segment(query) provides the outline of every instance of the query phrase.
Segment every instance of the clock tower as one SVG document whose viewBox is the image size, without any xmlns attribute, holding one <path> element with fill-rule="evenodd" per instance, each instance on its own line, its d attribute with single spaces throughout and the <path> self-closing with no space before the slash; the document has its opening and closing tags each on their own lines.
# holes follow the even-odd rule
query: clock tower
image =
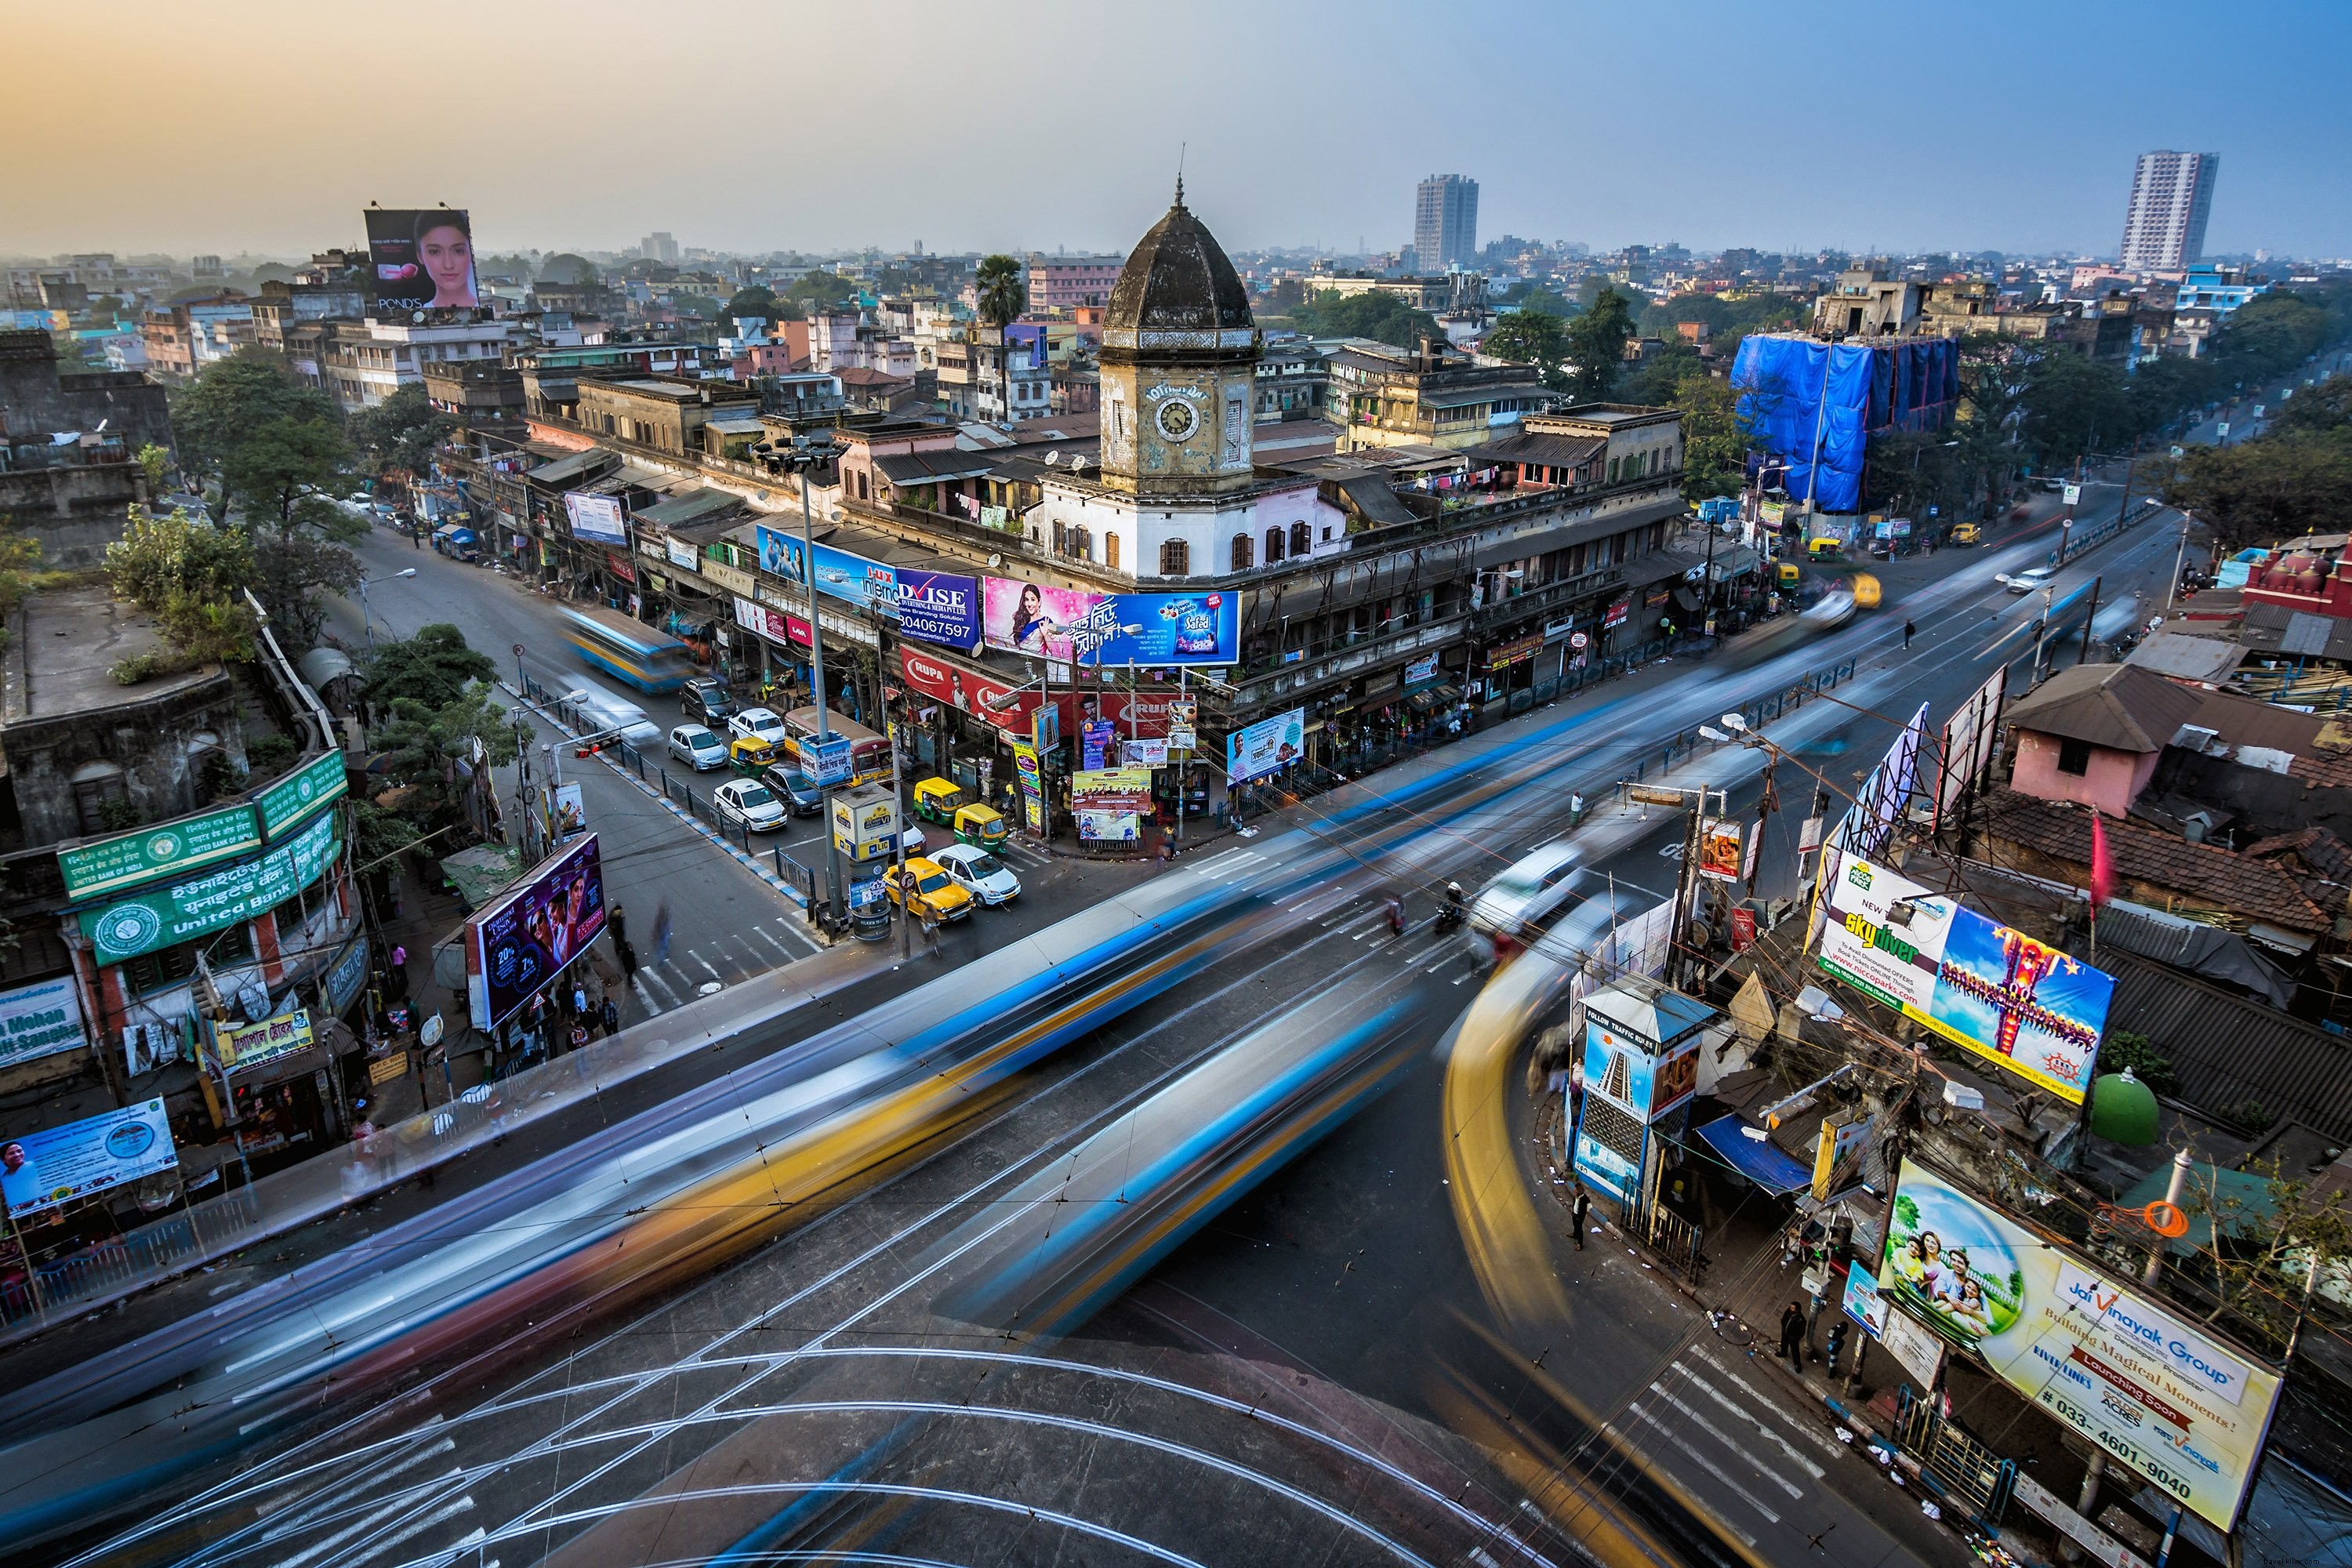
<svg viewBox="0 0 2352 1568">
<path fill-rule="evenodd" d="M 1216 240 L 1184 205 L 1181 178 L 1172 206 L 1137 245 L 1122 268 L 1107 309 L 1101 351 L 1100 478 L 1108 489 L 1149 500 L 1203 499 L 1247 490 L 1254 477 L 1255 374 L 1262 347 L 1244 285 Z"/>
</svg>

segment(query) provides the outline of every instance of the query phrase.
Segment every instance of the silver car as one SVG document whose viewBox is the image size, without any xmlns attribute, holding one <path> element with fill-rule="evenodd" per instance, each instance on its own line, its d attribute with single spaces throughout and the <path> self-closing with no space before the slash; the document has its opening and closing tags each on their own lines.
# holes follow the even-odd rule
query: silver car
<svg viewBox="0 0 2352 1568">
<path fill-rule="evenodd" d="M 687 764 L 698 773 L 723 767 L 727 764 L 729 752 L 726 746 L 713 731 L 702 726 L 688 724 L 676 727 L 668 732 L 667 750 L 672 757 Z"/>
</svg>

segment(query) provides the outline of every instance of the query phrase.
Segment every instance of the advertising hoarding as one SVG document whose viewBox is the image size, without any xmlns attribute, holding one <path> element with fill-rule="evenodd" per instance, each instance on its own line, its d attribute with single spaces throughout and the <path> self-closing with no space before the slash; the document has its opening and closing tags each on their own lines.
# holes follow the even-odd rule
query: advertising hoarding
<svg viewBox="0 0 2352 1568">
<path fill-rule="evenodd" d="M 215 1055 L 225 1071 L 234 1071 L 308 1048 L 313 1044 L 313 1030 L 308 1011 L 299 1009 L 248 1025 L 219 1028 L 214 1036 Z"/>
<path fill-rule="evenodd" d="M 325 1013 L 340 1016 L 356 1000 L 368 973 L 369 944 L 364 933 L 355 936 L 332 963 L 320 983 Z"/>
<path fill-rule="evenodd" d="M 1167 764 L 1170 746 L 1169 740 L 1163 739 L 1129 740 L 1121 743 L 1123 761 L 1129 767 L 1157 768 Z"/>
<path fill-rule="evenodd" d="M 988 576 L 983 581 L 984 639 L 988 647 L 1066 662 L 1074 656 L 1070 631 L 1086 620 L 1097 596 L 1078 590 Z"/>
<path fill-rule="evenodd" d="M 0 1066 L 12 1065 L 86 1046 L 82 1008 L 75 981 L 71 976 L 61 976 L 0 993 Z"/>
<path fill-rule="evenodd" d="M 1743 857 L 1743 827 L 1739 822 L 1726 818 L 1708 818 L 1701 826 L 1697 871 L 1702 876 L 1724 881 L 1738 881 L 1742 875 Z"/>
<path fill-rule="evenodd" d="M 1297 759 L 1304 751 L 1304 709 L 1294 709 L 1229 733 L 1227 744 L 1227 783 L 1236 784 L 1270 774 Z"/>
<path fill-rule="evenodd" d="M 1638 1121 L 1652 1123 L 1693 1098 L 1696 1092 L 1698 1041 L 1696 1037 L 1660 1056 L 1652 1056 L 1643 1045 L 1621 1036 L 1588 1014 L 1583 1070 L 1585 1094 L 1601 1096 Z"/>
<path fill-rule="evenodd" d="M 1997 669 L 1954 713 L 1942 731 L 1941 763 L 1936 800 L 1937 821 L 1939 826 L 1955 810 L 1970 780 L 1980 776 L 1996 743 L 1999 720 L 2005 696 L 2007 666 Z"/>
<path fill-rule="evenodd" d="M 1826 910 L 1817 959 L 1822 970 L 1979 1056 L 2074 1104 L 2084 1101 L 2115 987 L 2112 976 L 1860 858 L 1832 851 L 1823 879 Z"/>
<path fill-rule="evenodd" d="M 1996 1375 L 2224 1532 L 2233 1527 L 2252 1476 L 2281 1385 L 2279 1375 L 1920 1164 L 1906 1159 L 1891 1209 L 1880 1287 L 1953 1343 L 1979 1356 Z"/>
<path fill-rule="evenodd" d="M 177 1166 L 176 1151 L 162 1099 L 156 1099 L 0 1142 L 0 1197 L 11 1215 L 20 1216 L 114 1188 Z"/>
<path fill-rule="evenodd" d="M 1030 742 L 1014 740 L 1010 742 L 1013 753 L 1024 818 L 1029 831 L 1043 836 L 1047 831 L 1039 750 Z"/>
<path fill-rule="evenodd" d="M 372 207 L 363 211 L 369 251 L 370 302 L 378 313 L 449 308 L 477 309 L 480 304 L 467 211 L 461 209 L 387 209 Z"/>
<path fill-rule="evenodd" d="M 620 500 L 613 496 L 567 492 L 563 500 L 574 538 L 626 548 L 626 531 Z"/>
<path fill-rule="evenodd" d="M 814 547 L 815 586 L 820 592 L 863 608 L 896 616 L 899 597 L 896 568 L 829 545 L 818 544 Z M 806 562 L 809 552 L 803 541 L 783 531 L 762 525 L 756 528 L 761 570 L 794 582 L 807 582 Z"/>
<path fill-rule="evenodd" d="M 781 646 L 806 648 L 811 645 L 807 621 L 737 596 L 733 601 L 734 618 L 738 626 Z"/>
<path fill-rule="evenodd" d="M 969 576 L 901 567 L 895 569 L 896 610 L 901 636 L 966 651 L 975 650 L 982 643 L 982 597 L 979 579 Z"/>
<path fill-rule="evenodd" d="M 1095 617 L 1101 622 L 1099 643 L 1087 658 L 1103 667 L 1132 665 L 1141 668 L 1229 665 L 1238 661 L 1238 595 L 1228 592 L 1121 594 L 1106 596 Z"/>
<path fill-rule="evenodd" d="M 346 794 L 348 785 L 343 752 L 339 749 L 323 753 L 262 791 L 257 798 L 264 837 L 271 840 Z"/>
<path fill-rule="evenodd" d="M 252 806 L 240 805 L 58 851 L 68 896 L 76 900 L 160 879 L 258 848 L 262 842 Z"/>
<path fill-rule="evenodd" d="M 93 961 L 101 965 L 119 962 L 253 918 L 313 884 L 338 858 L 341 847 L 341 816 L 331 811 L 256 859 L 132 897 L 78 917 L 82 933 L 91 941 Z"/>
<path fill-rule="evenodd" d="M 1139 840 L 1141 816 L 1150 810 L 1150 771 L 1143 766 L 1080 770 L 1072 776 L 1073 806 L 1081 839 L 1101 842 L 1135 842 Z"/>
<path fill-rule="evenodd" d="M 593 833 L 541 864 L 523 886 L 509 893 L 466 923 L 466 944 L 469 998 L 474 1026 L 487 1031 L 509 1016 L 589 947 L 604 928 L 606 917 L 598 836 Z"/>
<path fill-rule="evenodd" d="M 1908 804 L 1916 781 L 1918 752 L 1923 739 L 1928 705 L 1923 702 L 1912 720 L 1897 734 L 1881 763 L 1863 784 L 1843 825 L 1839 847 L 1858 855 L 1874 855 Z"/>
</svg>

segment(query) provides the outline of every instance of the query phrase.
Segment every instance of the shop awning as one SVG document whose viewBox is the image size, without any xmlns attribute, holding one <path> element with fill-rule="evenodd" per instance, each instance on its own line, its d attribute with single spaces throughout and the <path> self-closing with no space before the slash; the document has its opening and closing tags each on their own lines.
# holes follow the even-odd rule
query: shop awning
<svg viewBox="0 0 2352 1568">
<path fill-rule="evenodd" d="M 1782 1196 L 1810 1187 L 1813 1176 L 1811 1169 L 1765 1139 L 1762 1128 L 1751 1128 L 1736 1113 L 1726 1115 L 1697 1129 L 1696 1134 L 1731 1167 L 1773 1196 Z"/>
</svg>

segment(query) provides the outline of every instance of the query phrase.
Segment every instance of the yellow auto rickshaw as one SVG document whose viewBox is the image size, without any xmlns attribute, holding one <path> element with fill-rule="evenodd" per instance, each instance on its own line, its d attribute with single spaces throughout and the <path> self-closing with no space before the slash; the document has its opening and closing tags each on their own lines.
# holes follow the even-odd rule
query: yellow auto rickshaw
<svg viewBox="0 0 2352 1568">
<path fill-rule="evenodd" d="M 1776 565 L 1775 574 L 1776 584 L 1781 590 L 1794 590 L 1801 581 L 1801 570 L 1795 563 L 1780 562 Z"/>
<path fill-rule="evenodd" d="M 958 841 L 991 852 L 1000 851 L 1007 841 L 1008 828 L 1002 815 L 992 807 L 977 803 L 961 805 L 954 814 L 953 829 Z"/>
<path fill-rule="evenodd" d="M 944 826 L 953 826 L 958 810 L 971 799 L 961 788 L 949 780 L 934 777 L 915 784 L 912 793 L 912 807 L 916 817 Z"/>
<path fill-rule="evenodd" d="M 736 772 L 747 777 L 759 778 L 776 760 L 774 750 L 769 742 L 756 736 L 746 735 L 734 738 L 729 748 L 730 766 Z"/>
<path fill-rule="evenodd" d="M 1875 575 L 1866 573 L 1857 573 L 1853 580 L 1852 584 L 1856 607 L 1862 609 L 1875 609 L 1881 603 L 1881 584 Z"/>
<path fill-rule="evenodd" d="M 1819 536 L 1809 540 L 1807 551 L 1808 558 L 1816 561 L 1843 559 L 1845 546 L 1843 540 L 1834 536 Z"/>
</svg>

